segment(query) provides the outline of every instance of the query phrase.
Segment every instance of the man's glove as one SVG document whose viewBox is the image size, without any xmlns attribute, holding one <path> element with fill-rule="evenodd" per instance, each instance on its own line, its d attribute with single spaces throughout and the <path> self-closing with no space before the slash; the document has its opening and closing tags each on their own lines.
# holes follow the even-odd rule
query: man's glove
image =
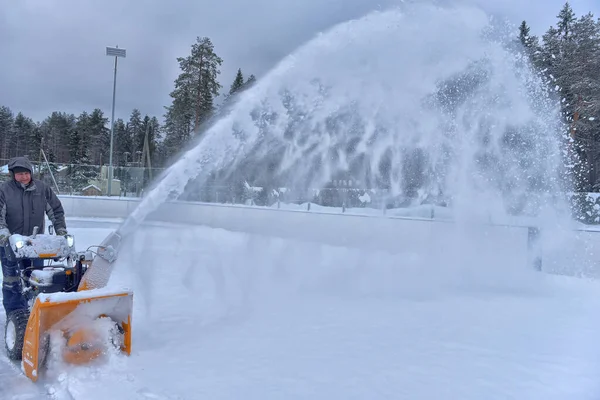
<svg viewBox="0 0 600 400">
<path fill-rule="evenodd" d="M 68 233 L 66 229 L 64 228 L 60 228 L 56 230 L 56 235 L 60 236 L 64 236 L 68 235 Z"/>
</svg>

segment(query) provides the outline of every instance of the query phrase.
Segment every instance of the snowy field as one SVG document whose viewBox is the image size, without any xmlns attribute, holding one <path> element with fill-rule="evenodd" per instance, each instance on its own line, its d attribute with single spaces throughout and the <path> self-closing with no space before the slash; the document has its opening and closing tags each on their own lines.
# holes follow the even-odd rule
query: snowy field
<svg viewBox="0 0 600 400">
<path fill-rule="evenodd" d="M 110 354 L 90 367 L 58 366 L 34 385 L 2 354 L 0 358 L 0 399 L 279 399 L 510 399 L 596 399 L 600 394 L 600 318 L 600 288 L 595 281 L 539 273 L 527 268 L 505 264 L 510 250 L 493 247 L 475 252 L 451 240 L 446 248 L 414 248 L 392 254 L 359 248 L 343 248 L 198 227 L 154 227 L 144 227 L 120 260 L 110 286 L 134 288 L 133 350 L 131 357 Z M 90 222 L 71 218 L 69 225 L 80 249 L 99 242 L 118 224 L 109 220 Z M 480 242 L 476 231 L 462 243 Z"/>
</svg>

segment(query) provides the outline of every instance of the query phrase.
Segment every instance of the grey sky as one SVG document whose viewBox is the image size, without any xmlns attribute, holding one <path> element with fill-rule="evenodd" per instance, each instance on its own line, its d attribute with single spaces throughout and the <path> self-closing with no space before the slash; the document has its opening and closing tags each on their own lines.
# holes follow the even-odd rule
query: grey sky
<svg viewBox="0 0 600 400">
<path fill-rule="evenodd" d="M 128 57 L 119 63 L 116 117 L 128 118 L 132 108 L 139 108 L 143 114 L 155 115 L 161 119 L 178 72 L 177 57 L 187 55 L 196 36 L 207 36 L 212 39 L 217 53 L 224 59 L 220 81 L 225 92 L 228 88 L 239 66 L 246 74 L 253 73 L 259 77 L 283 57 L 319 32 L 337 23 L 363 15 L 371 10 L 397 4 L 400 0 L 182 0 L 161 1 L 105 0 L 99 3 L 88 0 L 0 0 L 0 105 L 8 105 L 15 112 L 21 111 L 39 122 L 53 111 L 79 112 L 100 107 L 109 117 L 112 96 L 113 60 L 104 55 L 105 47 L 117 45 L 127 49 Z M 468 3 L 478 3 L 491 12 L 501 14 L 517 23 L 524 19 L 530 23 L 534 34 L 541 34 L 553 23 L 565 0 L 461 0 Z M 589 11 L 600 17 L 600 2 L 596 0 L 572 0 L 571 4 L 578 16 Z"/>
</svg>

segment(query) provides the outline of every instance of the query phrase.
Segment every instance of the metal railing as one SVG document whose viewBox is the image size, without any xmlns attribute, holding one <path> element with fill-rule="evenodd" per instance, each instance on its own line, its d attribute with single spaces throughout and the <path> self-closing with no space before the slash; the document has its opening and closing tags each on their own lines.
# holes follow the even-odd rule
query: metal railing
<svg viewBox="0 0 600 400">
<path fill-rule="evenodd" d="M 365 189 L 349 187 L 329 187 L 305 191 L 301 191 L 283 187 L 266 187 L 254 186 L 247 182 L 239 181 L 225 184 L 207 184 L 200 187 L 192 187 L 184 191 L 179 200 L 226 204 L 242 204 L 254 206 L 279 208 L 283 204 L 288 208 L 293 207 L 306 209 L 324 207 L 345 212 L 362 209 L 360 213 L 377 214 L 385 214 L 392 208 L 394 214 L 418 216 L 420 218 L 445 218 L 447 212 L 445 199 L 428 199 L 415 205 L 414 199 L 408 197 L 392 196 L 386 189 Z M 108 165 L 66 164 L 32 161 L 34 168 L 34 177 L 42 180 L 53 188 L 58 194 L 69 195 L 106 196 L 108 191 Z M 113 175 L 112 196 L 121 197 L 142 197 L 153 181 L 163 173 L 165 169 L 142 167 L 137 163 L 130 163 L 126 165 L 114 167 Z M 600 193 L 571 193 L 567 195 L 570 201 L 574 220 L 590 225 L 600 225 Z M 8 160 L 0 159 L 0 182 L 10 178 L 7 168 Z"/>
<path fill-rule="evenodd" d="M 34 177 L 41 180 L 50 185 L 60 194 L 108 195 L 108 165 L 70 164 L 32 161 L 34 168 Z M 124 166 L 114 166 L 113 171 L 113 181 L 112 196 L 140 196 L 153 179 L 164 171 L 164 168 L 151 168 L 138 166 L 141 163 L 129 163 Z M 9 160 L 0 158 L 0 180 L 4 181 L 10 178 L 7 166 Z"/>
</svg>

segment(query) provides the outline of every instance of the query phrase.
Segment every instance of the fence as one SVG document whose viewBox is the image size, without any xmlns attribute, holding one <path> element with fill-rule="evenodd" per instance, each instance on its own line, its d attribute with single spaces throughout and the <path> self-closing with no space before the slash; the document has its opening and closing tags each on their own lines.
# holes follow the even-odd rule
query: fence
<svg viewBox="0 0 600 400">
<path fill-rule="evenodd" d="M 366 189 L 343 186 L 319 188 L 307 191 L 284 187 L 262 187 L 254 186 L 243 180 L 226 184 L 206 184 L 199 187 L 187 188 L 179 200 L 223 204 L 240 204 L 280 208 L 282 203 L 287 208 L 300 208 L 321 207 L 336 208 L 343 212 L 354 209 L 362 209 L 361 214 L 387 213 L 391 208 L 393 215 L 415 216 L 423 218 L 443 218 L 447 213 L 446 200 L 442 198 L 420 199 L 415 207 L 415 199 L 410 197 L 392 196 L 386 189 Z M 76 195 L 101 196 L 107 194 L 108 165 L 41 163 L 33 161 L 34 175 L 53 187 L 61 195 Z M 113 174 L 112 196 L 125 197 L 142 197 L 144 192 L 165 169 L 143 167 L 138 163 L 129 163 L 124 166 L 115 166 Z M 571 193 L 567 195 L 571 203 L 574 219 L 586 224 L 600 225 L 600 193 Z M 6 159 L 0 159 L 0 181 L 9 179 Z"/>
<path fill-rule="evenodd" d="M 39 179 L 52 186 L 59 194 L 79 194 L 98 195 L 107 193 L 108 165 L 102 165 L 49 163 L 33 161 L 35 179 Z M 143 167 L 138 163 L 128 163 L 124 166 L 113 166 L 113 177 L 112 194 L 118 196 L 140 196 L 153 179 L 164 171 L 164 168 L 153 168 Z M 10 178 L 7 165 L 9 160 L 0 158 L 0 180 L 4 181 Z"/>
</svg>

